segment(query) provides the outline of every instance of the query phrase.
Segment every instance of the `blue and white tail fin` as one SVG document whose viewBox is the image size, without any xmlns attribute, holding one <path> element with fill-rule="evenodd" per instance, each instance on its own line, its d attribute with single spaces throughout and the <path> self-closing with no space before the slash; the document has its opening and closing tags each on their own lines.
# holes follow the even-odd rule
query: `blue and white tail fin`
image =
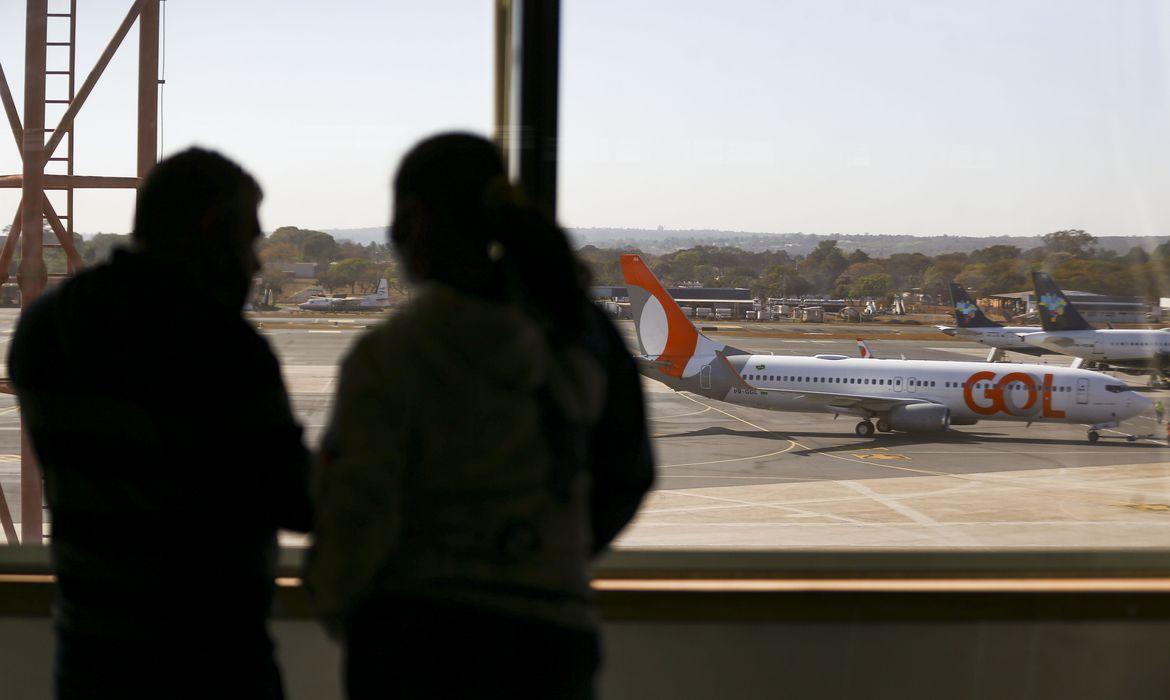
<svg viewBox="0 0 1170 700">
<path fill-rule="evenodd" d="M 953 282 L 949 285 L 957 327 L 962 328 L 989 328 L 1002 327 L 1002 324 L 991 321 L 973 301 L 963 286 Z"/>
<path fill-rule="evenodd" d="M 1042 327 L 1045 332 L 1054 332 L 1088 330 L 1093 330 L 1094 326 L 1088 323 L 1048 274 L 1040 271 L 1033 271 L 1032 275 L 1037 305 Z"/>
<path fill-rule="evenodd" d="M 657 365 L 664 374 L 678 378 L 690 377 L 698 373 L 703 366 L 715 359 L 717 353 L 728 355 L 750 354 L 717 342 L 700 333 L 638 255 L 627 254 L 620 257 L 624 280 L 627 285 L 640 353 Z"/>
<path fill-rule="evenodd" d="M 386 277 L 379 280 L 377 289 L 374 298 L 377 300 L 388 300 L 389 296 L 388 291 L 389 291 L 388 280 Z"/>
</svg>

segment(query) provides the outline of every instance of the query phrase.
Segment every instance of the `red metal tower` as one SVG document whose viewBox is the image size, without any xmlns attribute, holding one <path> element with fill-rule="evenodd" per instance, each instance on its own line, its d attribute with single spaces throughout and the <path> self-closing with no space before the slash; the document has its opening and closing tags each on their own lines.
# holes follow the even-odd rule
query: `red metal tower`
<svg viewBox="0 0 1170 700">
<path fill-rule="evenodd" d="M 0 176 L 0 188 L 21 188 L 22 201 L 0 255 L 0 284 L 7 280 L 18 240 L 22 249 L 17 275 L 23 307 L 35 300 L 42 292 L 48 279 L 42 250 L 46 247 L 61 247 L 66 255 L 70 274 L 81 268 L 82 261 L 73 242 L 74 220 L 73 197 L 76 188 L 136 189 L 157 159 L 160 0 L 136 0 L 79 89 L 75 81 L 76 0 L 68 0 L 68 11 L 50 12 L 49 0 L 27 0 L 23 124 L 1 65 L 0 70 L 0 98 L 23 162 L 22 174 Z M 77 115 L 135 22 L 139 24 L 138 108 L 137 115 L 137 174 L 129 177 L 101 177 L 76 175 L 74 167 L 74 125 Z M 39 468 L 26 435 L 22 429 L 21 465 L 21 542 L 38 544 L 42 539 L 42 486 Z M 6 500 L 0 490 L 0 521 L 10 544 L 17 538 Z M 48 51 L 51 46 L 68 51 L 67 68 L 48 69 Z M 48 76 L 64 76 L 67 80 L 67 94 L 47 96 Z M 48 37 L 50 23 L 68 23 L 68 41 L 48 41 Z M 66 108 L 55 127 L 46 128 L 46 106 L 61 105 Z M 59 215 L 47 195 L 53 191 L 66 193 L 66 215 Z M 47 221 L 58 242 L 45 244 L 42 232 Z M 46 174 L 46 165 L 64 166 L 65 174 Z M 67 138 L 64 155 L 55 155 Z"/>
</svg>

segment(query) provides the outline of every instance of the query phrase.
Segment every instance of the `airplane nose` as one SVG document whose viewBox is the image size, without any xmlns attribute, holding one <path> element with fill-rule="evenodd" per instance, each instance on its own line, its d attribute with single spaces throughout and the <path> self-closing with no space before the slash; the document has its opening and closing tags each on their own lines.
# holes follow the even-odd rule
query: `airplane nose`
<svg viewBox="0 0 1170 700">
<path fill-rule="evenodd" d="M 1154 402 L 1142 395 L 1129 390 L 1126 403 L 1127 418 L 1131 418 L 1145 413 L 1152 412 Z"/>
</svg>

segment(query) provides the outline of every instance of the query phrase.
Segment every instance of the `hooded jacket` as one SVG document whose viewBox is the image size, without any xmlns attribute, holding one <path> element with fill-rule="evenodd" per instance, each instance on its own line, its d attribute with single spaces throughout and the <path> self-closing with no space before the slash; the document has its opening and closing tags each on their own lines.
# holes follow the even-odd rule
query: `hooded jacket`
<svg viewBox="0 0 1170 700">
<path fill-rule="evenodd" d="M 366 603 L 389 597 L 428 597 L 573 627 L 590 628 L 593 624 L 587 564 L 631 518 L 652 480 L 652 464 L 645 426 L 640 385 L 633 362 L 612 325 L 595 309 L 585 343 L 568 348 L 552 349 L 538 325 L 515 306 L 474 299 L 443 285 L 422 288 L 409 306 L 360 341 L 344 363 L 336 402 L 313 481 L 318 527 L 306 577 L 325 620 L 342 624 Z"/>
</svg>

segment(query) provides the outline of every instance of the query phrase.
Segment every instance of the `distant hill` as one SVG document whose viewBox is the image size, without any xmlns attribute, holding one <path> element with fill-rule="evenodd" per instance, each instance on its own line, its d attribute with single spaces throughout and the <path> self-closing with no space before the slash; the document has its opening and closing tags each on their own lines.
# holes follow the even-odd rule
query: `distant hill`
<svg viewBox="0 0 1170 700">
<path fill-rule="evenodd" d="M 1040 246 L 1040 236 L 919 236 L 888 234 L 844 234 L 764 233 L 712 230 L 582 228 L 569 231 L 576 247 L 591 245 L 603 248 L 637 248 L 648 253 L 661 254 L 698 245 L 733 246 L 749 252 L 784 250 L 793 255 L 807 254 L 822 240 L 836 240 L 840 249 L 847 251 L 860 249 L 872 256 L 884 258 L 896 253 L 922 253 L 929 256 L 957 252 L 967 252 L 995 245 L 1013 245 L 1025 250 Z M 1170 236 L 1146 237 L 1107 236 L 1097 238 L 1101 249 L 1124 253 L 1136 245 L 1150 251 L 1160 244 L 1170 240 Z"/>
<path fill-rule="evenodd" d="M 333 229 L 323 229 L 337 240 L 348 240 L 363 244 L 367 244 L 373 242 L 384 244 L 388 242 L 387 226 L 367 228 Z"/>
<path fill-rule="evenodd" d="M 765 233 L 701 229 L 692 230 L 614 228 L 579 228 L 568 231 L 576 248 L 592 245 L 603 248 L 637 248 L 647 253 L 660 254 L 701 245 L 733 246 L 749 252 L 784 250 L 793 255 L 807 255 L 821 240 L 837 240 L 839 248 L 846 251 L 860 249 L 872 256 L 884 258 L 892 254 L 919 252 L 929 256 L 957 252 L 967 252 L 995 245 L 1013 245 L 1025 250 L 1040 246 L 1040 236 L 955 236 L 951 235 L 919 236 L 892 234 L 845 233 L 839 234 Z M 1150 251 L 1160 244 L 1170 240 L 1170 235 L 1153 237 L 1121 236 L 1098 237 L 1098 245 L 1103 249 L 1123 254 L 1136 245 Z M 365 228 L 329 229 L 324 230 L 338 240 L 348 239 L 362 244 L 387 242 L 386 227 Z"/>
</svg>

